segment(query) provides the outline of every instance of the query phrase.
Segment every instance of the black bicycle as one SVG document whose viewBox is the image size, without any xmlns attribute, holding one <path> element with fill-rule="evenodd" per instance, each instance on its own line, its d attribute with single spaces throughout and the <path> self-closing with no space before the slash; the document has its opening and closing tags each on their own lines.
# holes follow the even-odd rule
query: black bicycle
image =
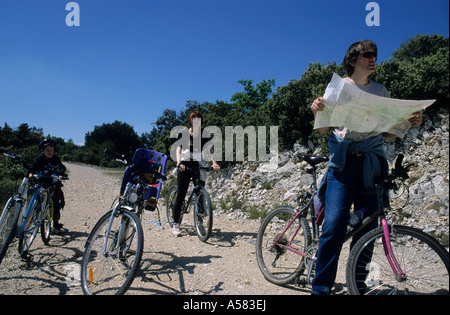
<svg viewBox="0 0 450 315">
<path fill-rule="evenodd" d="M 211 200 L 208 192 L 201 184 L 201 171 L 211 171 L 213 167 L 206 167 L 199 166 L 195 167 L 186 167 L 186 170 L 191 172 L 192 175 L 191 180 L 194 186 L 187 202 L 183 202 L 180 217 L 180 222 L 175 222 L 181 224 L 183 217 L 183 215 L 189 213 L 191 207 L 193 206 L 194 221 L 195 230 L 198 237 L 201 241 L 206 242 L 209 238 L 211 234 L 213 223 L 213 214 Z M 170 188 L 166 197 L 166 210 L 168 222 L 172 227 L 173 223 L 173 207 L 176 199 L 178 186 L 173 184 Z"/>
</svg>

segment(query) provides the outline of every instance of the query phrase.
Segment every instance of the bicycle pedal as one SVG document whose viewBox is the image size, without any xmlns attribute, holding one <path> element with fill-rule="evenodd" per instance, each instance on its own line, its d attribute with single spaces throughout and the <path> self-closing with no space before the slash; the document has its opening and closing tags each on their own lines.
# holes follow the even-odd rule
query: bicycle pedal
<svg viewBox="0 0 450 315">
<path fill-rule="evenodd" d="M 30 266 L 33 260 L 33 255 L 28 252 L 24 252 L 21 256 L 21 261 L 26 262 L 28 266 Z"/>
<path fill-rule="evenodd" d="M 134 250 L 129 250 L 131 249 L 127 250 L 127 253 L 133 255 L 137 254 L 136 253 L 136 251 Z"/>
<path fill-rule="evenodd" d="M 303 288 L 305 288 L 307 283 L 306 279 L 295 278 L 294 283 L 297 286 Z"/>
</svg>

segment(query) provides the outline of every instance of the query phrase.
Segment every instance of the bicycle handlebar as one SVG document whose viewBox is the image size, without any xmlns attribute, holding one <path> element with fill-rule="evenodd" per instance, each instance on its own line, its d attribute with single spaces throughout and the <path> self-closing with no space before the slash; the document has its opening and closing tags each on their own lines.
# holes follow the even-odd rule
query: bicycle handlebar
<svg viewBox="0 0 450 315">
<path fill-rule="evenodd" d="M 55 166 L 50 166 L 45 168 L 39 172 L 37 173 L 43 173 L 48 172 L 54 175 L 62 177 L 59 179 L 63 180 L 67 180 L 69 179 L 68 174 L 61 172 L 54 167 Z"/>
<path fill-rule="evenodd" d="M 396 178 L 401 178 L 405 180 L 409 178 L 408 172 L 410 168 L 415 164 L 413 163 L 409 163 L 408 165 L 404 166 L 402 164 L 404 156 L 403 154 L 399 154 L 395 162 L 394 167 L 391 171 L 391 177 Z"/>
<path fill-rule="evenodd" d="M 1 149 L 0 150 L 0 154 L 2 154 L 12 159 L 15 163 L 19 163 L 23 165 L 29 172 L 31 168 L 21 157 L 20 157 L 13 153 L 8 152 Z M 61 176 L 61 180 L 68 180 L 69 178 L 67 174 L 59 171 L 53 166 L 49 165 L 45 167 L 45 168 L 38 172 L 38 173 L 49 172 L 57 176 Z"/>
<path fill-rule="evenodd" d="M 209 171 L 213 170 L 213 167 L 209 166 L 208 167 L 200 166 L 189 167 L 183 164 L 184 165 L 186 170 L 192 171 L 201 170 L 205 170 L 209 172 Z M 177 166 L 178 168 L 180 167 L 178 166 Z"/>
<path fill-rule="evenodd" d="M 0 148 L 0 153 L 12 159 L 14 162 L 22 164 L 28 171 L 31 168 L 22 158 L 12 153 L 5 151 L 1 149 Z"/>
<path fill-rule="evenodd" d="M 63 180 L 67 180 L 69 179 L 66 174 L 62 173 L 58 173 L 60 174 L 64 174 L 65 176 L 54 174 L 57 172 L 50 172 L 53 174 L 45 174 L 45 172 L 41 172 L 34 174 L 31 178 L 31 180 L 44 185 L 44 186 L 55 185 Z"/>
<path fill-rule="evenodd" d="M 115 157 L 116 161 L 120 162 L 128 166 L 132 166 L 131 163 L 129 163 L 125 156 L 126 155 L 120 154 L 118 153 L 110 150 L 106 148 L 104 151 L 104 153 L 105 153 L 112 156 L 113 157 Z"/>
</svg>

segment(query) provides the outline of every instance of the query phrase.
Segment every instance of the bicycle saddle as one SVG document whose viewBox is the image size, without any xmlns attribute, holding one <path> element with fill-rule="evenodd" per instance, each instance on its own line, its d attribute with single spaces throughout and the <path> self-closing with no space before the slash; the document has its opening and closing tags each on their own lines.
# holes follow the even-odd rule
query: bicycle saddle
<svg viewBox="0 0 450 315">
<path fill-rule="evenodd" d="M 314 156 L 304 155 L 300 154 L 299 157 L 303 160 L 307 162 L 309 164 L 313 166 L 314 166 L 323 162 L 328 161 L 328 157 L 324 156 Z"/>
</svg>

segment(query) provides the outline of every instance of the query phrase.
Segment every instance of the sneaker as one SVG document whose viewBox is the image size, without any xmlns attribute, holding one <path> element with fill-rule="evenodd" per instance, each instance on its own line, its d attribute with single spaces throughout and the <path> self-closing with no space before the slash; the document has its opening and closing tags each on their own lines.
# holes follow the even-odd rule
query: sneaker
<svg viewBox="0 0 450 315">
<path fill-rule="evenodd" d="M 180 229 L 180 225 L 175 223 L 176 224 L 173 224 L 172 234 L 176 237 L 181 233 Z"/>
<path fill-rule="evenodd" d="M 57 235 L 62 233 L 63 231 L 63 226 L 65 225 L 58 223 L 54 223 L 53 228 L 51 231 L 52 231 L 52 234 Z"/>
<path fill-rule="evenodd" d="M 64 225 L 60 223 L 54 223 L 54 226 L 52 226 L 56 229 L 63 229 Z"/>
</svg>

